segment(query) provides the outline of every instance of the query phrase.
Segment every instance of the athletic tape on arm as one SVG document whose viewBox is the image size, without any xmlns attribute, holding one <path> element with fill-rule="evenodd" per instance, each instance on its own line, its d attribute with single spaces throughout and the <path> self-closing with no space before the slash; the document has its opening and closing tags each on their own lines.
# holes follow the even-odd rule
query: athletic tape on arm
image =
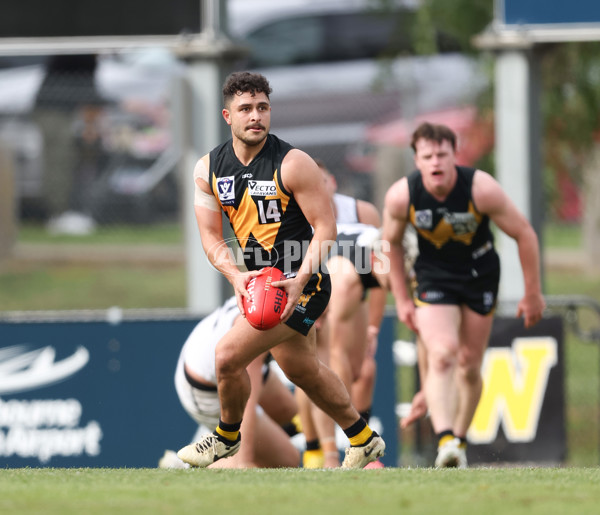
<svg viewBox="0 0 600 515">
<path fill-rule="evenodd" d="M 198 179 L 202 179 L 208 184 L 209 173 L 207 168 L 202 160 L 199 160 L 194 169 L 194 182 L 195 186 L 194 205 L 204 207 L 216 212 L 221 211 L 214 195 L 207 193 L 200 188 L 198 184 Z"/>
</svg>

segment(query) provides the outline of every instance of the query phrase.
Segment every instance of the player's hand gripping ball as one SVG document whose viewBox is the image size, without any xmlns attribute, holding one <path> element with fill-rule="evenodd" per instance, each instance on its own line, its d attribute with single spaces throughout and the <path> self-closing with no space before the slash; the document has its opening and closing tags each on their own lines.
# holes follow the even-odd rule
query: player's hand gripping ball
<svg viewBox="0 0 600 515">
<path fill-rule="evenodd" d="M 285 275 L 278 269 L 273 267 L 267 267 L 262 269 L 260 274 L 251 279 L 247 287 L 250 297 L 244 297 L 243 302 L 246 318 L 252 327 L 261 330 L 267 330 L 272 328 L 279 324 L 281 315 L 287 303 L 287 292 L 280 288 L 272 287 L 272 282 L 286 279 Z"/>
</svg>

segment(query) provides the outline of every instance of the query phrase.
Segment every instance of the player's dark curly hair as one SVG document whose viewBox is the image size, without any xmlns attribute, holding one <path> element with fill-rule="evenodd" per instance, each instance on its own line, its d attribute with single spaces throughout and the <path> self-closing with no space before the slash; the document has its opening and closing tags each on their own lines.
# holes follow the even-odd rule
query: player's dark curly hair
<svg viewBox="0 0 600 515">
<path fill-rule="evenodd" d="M 456 150 L 456 134 L 448 127 L 444 125 L 438 125 L 425 122 L 420 125 L 417 128 L 413 133 L 411 143 L 411 148 L 416 152 L 416 144 L 419 139 L 423 139 L 433 141 L 440 144 L 445 140 L 449 142 L 452 146 L 453 150 Z"/>
<path fill-rule="evenodd" d="M 272 90 L 267 79 L 263 75 L 256 73 L 245 72 L 235 72 L 229 75 L 225 82 L 222 90 L 224 105 L 228 106 L 235 95 L 239 95 L 243 93 L 249 93 L 253 96 L 257 93 L 265 93 L 268 99 Z"/>
</svg>

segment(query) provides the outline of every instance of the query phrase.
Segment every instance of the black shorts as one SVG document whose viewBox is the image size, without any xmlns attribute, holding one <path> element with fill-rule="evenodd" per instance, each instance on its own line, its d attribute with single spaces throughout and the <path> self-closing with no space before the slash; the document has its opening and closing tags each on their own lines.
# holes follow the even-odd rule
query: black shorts
<svg viewBox="0 0 600 515">
<path fill-rule="evenodd" d="M 413 298 L 416 306 L 448 304 L 455 305 L 466 305 L 472 310 L 482 315 L 487 315 L 493 312 L 497 302 L 500 274 L 500 269 L 498 268 L 481 275 L 468 271 L 461 273 L 456 273 L 451 277 L 447 274 L 441 274 L 437 276 L 434 272 L 421 273 L 417 272 L 416 285 L 413 291 Z"/>
<path fill-rule="evenodd" d="M 366 299 L 367 294 L 367 290 L 371 288 L 377 288 L 381 287 L 378 281 L 371 272 L 364 274 L 359 274 L 359 275 L 363 289 L 362 300 Z"/>
<path fill-rule="evenodd" d="M 306 336 L 315 322 L 325 310 L 329 301 L 331 293 L 331 282 L 328 274 L 320 272 L 312 276 L 307 283 L 291 317 L 284 323 L 288 326 Z"/>
</svg>

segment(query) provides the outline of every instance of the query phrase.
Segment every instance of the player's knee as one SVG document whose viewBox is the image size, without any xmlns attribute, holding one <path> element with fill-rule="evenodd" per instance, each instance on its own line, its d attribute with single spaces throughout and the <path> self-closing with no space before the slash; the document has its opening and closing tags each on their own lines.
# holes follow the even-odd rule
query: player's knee
<svg viewBox="0 0 600 515">
<path fill-rule="evenodd" d="M 332 325 L 334 330 L 337 324 L 351 323 L 356 317 L 361 304 L 361 297 L 354 292 L 345 290 L 338 294 L 337 298 L 330 303 L 329 320 L 330 325 Z"/>
<path fill-rule="evenodd" d="M 340 282 L 335 285 L 332 291 L 332 295 L 329 308 L 329 316 L 330 323 L 343 322 L 353 320 L 361 306 L 363 291 L 362 287 L 359 281 L 349 281 Z"/>
<path fill-rule="evenodd" d="M 471 352 L 467 349 L 461 348 L 458 361 L 458 373 L 462 376 L 463 380 L 469 383 L 476 383 L 480 381 L 481 377 L 481 368 L 483 356 L 475 352 Z"/>
<path fill-rule="evenodd" d="M 296 363 L 288 364 L 283 364 L 279 363 L 286 376 L 291 382 L 305 391 L 309 390 L 315 378 L 319 373 L 318 367 L 313 366 L 309 363 L 304 363 L 300 365 Z"/>
<path fill-rule="evenodd" d="M 310 383 L 308 375 L 305 371 L 297 369 L 298 368 L 294 368 L 290 370 L 284 370 L 286 377 L 295 385 L 299 387 L 305 391 Z"/>
<path fill-rule="evenodd" d="M 217 346 L 215 353 L 215 369 L 218 377 L 222 377 L 238 373 L 243 367 L 239 362 L 238 357 L 234 349 L 231 349 L 225 346 Z"/>
<path fill-rule="evenodd" d="M 482 381 L 481 377 L 480 366 L 476 365 L 461 365 L 458 370 L 458 374 L 459 374 L 463 381 L 471 385 L 477 385 Z"/>
<path fill-rule="evenodd" d="M 448 345 L 440 345 L 432 349 L 428 353 L 428 361 L 433 370 L 440 372 L 444 372 L 456 366 L 458 359 L 458 351 L 454 346 Z"/>
</svg>

